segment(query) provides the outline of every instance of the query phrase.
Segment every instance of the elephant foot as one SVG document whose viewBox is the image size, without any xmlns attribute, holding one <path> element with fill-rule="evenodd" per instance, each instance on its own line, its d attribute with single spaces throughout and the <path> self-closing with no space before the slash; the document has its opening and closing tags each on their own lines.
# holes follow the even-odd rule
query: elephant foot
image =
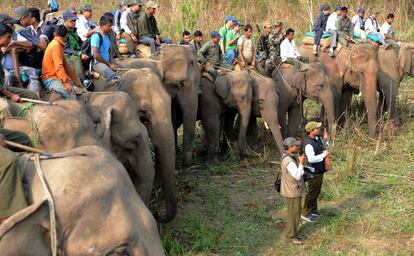
<svg viewBox="0 0 414 256">
<path fill-rule="evenodd" d="M 183 152 L 183 165 L 186 166 L 190 166 L 192 164 L 192 160 L 193 156 L 192 152 Z"/>
<path fill-rule="evenodd" d="M 216 157 L 212 159 L 210 159 L 210 158 L 206 160 L 206 166 L 214 166 L 220 163 L 219 162 L 219 161 L 217 157 Z"/>
</svg>

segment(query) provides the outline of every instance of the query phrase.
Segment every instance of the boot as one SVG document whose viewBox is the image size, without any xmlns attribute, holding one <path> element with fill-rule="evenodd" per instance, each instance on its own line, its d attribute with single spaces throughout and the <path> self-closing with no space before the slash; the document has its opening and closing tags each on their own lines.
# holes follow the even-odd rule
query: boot
<svg viewBox="0 0 414 256">
<path fill-rule="evenodd" d="M 315 45 L 313 47 L 313 53 L 314 55 L 318 55 L 318 47 L 319 46 Z"/>
<path fill-rule="evenodd" d="M 333 48 L 329 48 L 328 53 L 327 52 L 328 56 L 332 57 L 336 56 L 334 54 L 334 49 Z"/>
</svg>

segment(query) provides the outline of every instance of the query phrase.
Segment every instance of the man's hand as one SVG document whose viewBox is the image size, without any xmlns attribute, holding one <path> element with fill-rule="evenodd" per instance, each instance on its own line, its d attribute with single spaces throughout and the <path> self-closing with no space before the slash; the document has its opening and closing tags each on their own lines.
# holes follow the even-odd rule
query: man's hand
<svg viewBox="0 0 414 256">
<path fill-rule="evenodd" d="M 82 61 L 85 61 L 89 59 L 89 56 L 85 54 L 82 54 L 81 57 Z"/>
<path fill-rule="evenodd" d="M 246 63 L 244 59 L 243 59 L 240 61 L 242 66 L 245 67 L 246 65 Z"/>
<path fill-rule="evenodd" d="M 160 36 L 158 35 L 156 35 L 156 40 L 155 40 L 158 45 L 160 45 Z"/>
<path fill-rule="evenodd" d="M 109 67 L 114 71 L 116 71 L 118 67 L 114 64 L 112 63 L 108 65 L 110 66 Z"/>
<path fill-rule="evenodd" d="M 121 38 L 121 34 L 119 33 L 120 34 L 116 34 L 116 39 L 118 42 Z"/>
<path fill-rule="evenodd" d="M 326 150 L 323 151 L 323 152 L 326 156 L 326 157 L 330 155 L 330 153 Z"/>
<path fill-rule="evenodd" d="M 20 96 L 16 94 L 12 94 L 10 97 L 10 100 L 14 102 L 20 102 L 21 100 Z"/>
<path fill-rule="evenodd" d="M 66 87 L 67 94 L 69 95 L 74 91 L 73 86 L 70 85 Z"/>
<path fill-rule="evenodd" d="M 305 161 L 305 156 L 306 155 L 302 154 L 300 156 L 299 154 L 298 161 L 299 159 L 299 164 L 304 165 Z"/>
<path fill-rule="evenodd" d="M 130 35 L 133 42 L 136 43 L 138 42 L 138 40 L 136 36 L 134 35 L 136 34 L 131 33 Z"/>
<path fill-rule="evenodd" d="M 253 68 L 255 68 L 256 64 L 256 61 L 253 61 L 250 66 Z"/>
<path fill-rule="evenodd" d="M 5 147 L 7 147 L 7 145 L 5 141 L 6 139 L 4 135 L 0 133 L 0 146 Z"/>
</svg>

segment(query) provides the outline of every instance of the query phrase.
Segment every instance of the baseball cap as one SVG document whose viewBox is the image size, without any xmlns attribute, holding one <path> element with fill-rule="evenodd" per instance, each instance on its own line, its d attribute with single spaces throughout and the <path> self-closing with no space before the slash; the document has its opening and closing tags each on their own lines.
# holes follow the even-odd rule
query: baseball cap
<svg viewBox="0 0 414 256">
<path fill-rule="evenodd" d="M 272 24 L 268 22 L 267 21 L 264 25 L 264 28 L 271 28 L 272 26 Z"/>
<path fill-rule="evenodd" d="M 312 122 L 308 122 L 305 126 L 306 133 L 307 132 L 309 132 L 317 128 L 319 128 L 323 125 L 322 124 L 321 122 L 317 122 L 311 121 Z"/>
<path fill-rule="evenodd" d="M 283 146 L 286 148 L 288 148 L 294 145 L 299 146 L 301 145 L 301 142 L 297 139 L 293 137 L 290 137 L 286 138 L 283 142 Z"/>
<path fill-rule="evenodd" d="M 72 7 L 68 7 L 65 11 L 66 12 L 73 13 L 71 14 L 76 14 L 77 12 L 76 8 Z"/>
<path fill-rule="evenodd" d="M 89 4 L 81 4 L 80 6 L 80 10 L 81 12 L 88 11 L 92 11 L 92 6 Z"/>
<path fill-rule="evenodd" d="M 216 38 L 220 39 L 221 37 L 222 36 L 218 33 L 220 32 L 214 31 L 211 33 L 211 38 Z"/>
<path fill-rule="evenodd" d="M 357 12 L 360 13 L 364 14 L 365 13 L 365 9 L 361 7 L 359 8 L 358 8 Z"/>
<path fill-rule="evenodd" d="M 374 7 L 374 9 L 373 7 L 370 11 L 371 14 L 379 14 L 379 10 L 378 9 Z"/>
<path fill-rule="evenodd" d="M 335 7 L 335 11 L 340 11 L 342 8 L 342 6 L 339 6 L 339 5 Z"/>
<path fill-rule="evenodd" d="M 234 20 L 233 22 L 233 26 L 240 26 L 241 25 L 239 21 L 238 20 Z"/>
<path fill-rule="evenodd" d="M 159 6 L 156 2 L 152 1 L 150 1 L 146 3 L 145 6 L 147 8 L 158 8 Z"/>
<path fill-rule="evenodd" d="M 76 15 L 71 12 L 67 11 L 66 10 L 62 16 L 63 20 L 69 20 L 74 21 L 78 19 Z"/>
<path fill-rule="evenodd" d="M 29 9 L 30 8 L 25 7 L 19 7 L 14 10 L 14 18 L 18 20 L 23 19 L 21 18 L 26 17 L 32 14 L 30 12 Z"/>
<path fill-rule="evenodd" d="M 0 24 L 8 25 L 8 24 L 12 25 L 10 24 L 17 24 L 18 22 L 18 20 L 16 19 L 14 19 L 9 16 L 5 14 L 0 14 Z"/>
<path fill-rule="evenodd" d="M 130 5 L 134 5 L 134 4 L 142 6 L 143 4 L 142 0 L 133 0 L 129 2 Z M 159 6 L 154 2 L 157 6 L 158 7 L 149 7 L 152 8 L 158 8 Z"/>
<path fill-rule="evenodd" d="M 122 5 L 129 5 L 130 3 L 130 1 L 128 0 L 121 0 L 120 3 Z"/>
<path fill-rule="evenodd" d="M 227 22 L 231 20 L 234 21 L 236 20 L 234 16 L 226 16 L 225 21 Z"/>
<path fill-rule="evenodd" d="M 326 4 L 322 6 L 321 9 L 322 11 L 326 11 L 331 9 L 331 6 L 328 4 Z"/>
</svg>

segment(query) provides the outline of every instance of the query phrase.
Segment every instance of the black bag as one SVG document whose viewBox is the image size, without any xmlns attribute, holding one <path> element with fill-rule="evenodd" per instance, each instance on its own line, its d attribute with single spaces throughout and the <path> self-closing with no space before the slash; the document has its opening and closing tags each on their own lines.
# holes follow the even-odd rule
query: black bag
<svg viewBox="0 0 414 256">
<path fill-rule="evenodd" d="M 276 179 L 274 183 L 274 187 L 277 192 L 280 193 L 281 189 L 281 177 L 280 172 L 277 172 Z"/>
</svg>

